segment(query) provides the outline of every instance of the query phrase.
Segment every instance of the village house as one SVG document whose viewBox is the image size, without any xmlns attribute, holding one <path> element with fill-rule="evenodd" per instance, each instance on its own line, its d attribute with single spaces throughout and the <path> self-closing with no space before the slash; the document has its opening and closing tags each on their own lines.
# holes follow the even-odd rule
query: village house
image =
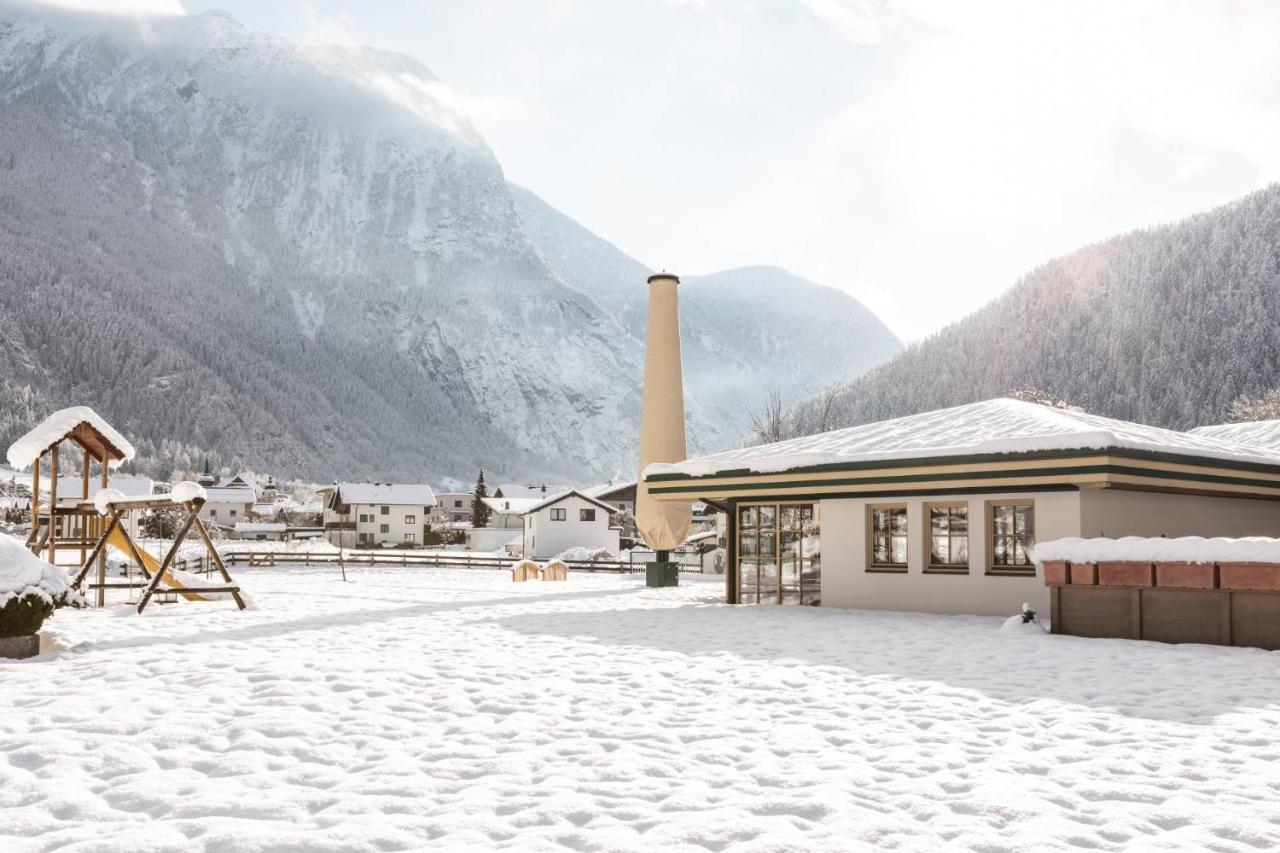
<svg viewBox="0 0 1280 853">
<path fill-rule="evenodd" d="M 582 548 L 592 551 L 603 549 L 615 555 L 619 552 L 619 530 L 612 525 L 612 515 L 619 510 L 609 504 L 573 489 L 536 502 L 522 512 L 523 530 L 523 555 L 536 559 L 552 558 L 572 548 Z"/>
<path fill-rule="evenodd" d="M 642 482 L 655 501 L 685 503 L 702 498 L 728 513 L 726 595 L 730 603 L 821 604 L 830 606 L 994 615 L 1017 613 L 1024 602 L 1046 612 L 1050 593 L 1031 553 L 1036 542 L 1072 537 L 1280 536 L 1280 453 L 1217 438 L 1206 429 L 1185 433 L 1011 399 L 992 400 L 646 468 Z"/>
<path fill-rule="evenodd" d="M 437 505 L 435 494 L 429 485 L 421 484 L 358 483 L 340 483 L 329 494 L 324 513 L 324 525 L 328 539 L 332 544 L 342 547 L 404 545 L 422 544 L 429 526 L 428 517 Z"/>
<path fill-rule="evenodd" d="M 442 522 L 458 523 L 471 522 L 473 494 L 465 492 L 436 492 L 437 506 L 434 516 Z"/>
<path fill-rule="evenodd" d="M 241 475 L 232 476 L 225 474 L 218 477 L 207 475 L 201 477 L 198 482 L 206 489 L 207 499 L 199 513 L 200 520 L 207 525 L 213 525 L 225 531 L 231 531 L 239 521 L 248 520 L 258 499 L 256 488 Z"/>
<path fill-rule="evenodd" d="M 282 522 L 262 522 L 242 521 L 237 523 L 231 533 L 231 538 L 239 540 L 264 541 L 285 541 L 288 537 L 288 525 Z"/>
</svg>

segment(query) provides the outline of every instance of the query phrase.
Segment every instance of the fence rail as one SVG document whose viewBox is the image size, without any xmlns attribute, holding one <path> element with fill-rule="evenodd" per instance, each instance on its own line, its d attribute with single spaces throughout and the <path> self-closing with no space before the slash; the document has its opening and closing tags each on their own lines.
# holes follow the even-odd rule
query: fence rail
<svg viewBox="0 0 1280 853">
<path fill-rule="evenodd" d="M 344 554 L 333 553 L 228 551 L 222 554 L 223 560 L 230 565 L 268 566 L 285 565 L 302 565 L 306 566 L 332 564 L 355 565 L 484 569 L 508 569 L 516 562 L 517 558 L 480 555 L 401 553 L 382 551 L 349 552 Z M 643 562 L 635 563 L 628 561 L 588 561 L 564 560 L 569 568 L 576 571 L 624 573 L 643 572 L 645 567 Z M 680 570 L 686 572 L 702 572 L 702 565 L 680 563 Z"/>
</svg>

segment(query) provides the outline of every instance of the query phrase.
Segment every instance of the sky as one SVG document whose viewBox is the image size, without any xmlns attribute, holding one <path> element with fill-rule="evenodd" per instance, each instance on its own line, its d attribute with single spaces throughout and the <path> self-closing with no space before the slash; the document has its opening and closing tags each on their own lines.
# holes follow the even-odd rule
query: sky
<svg viewBox="0 0 1280 853">
<path fill-rule="evenodd" d="M 905 341 L 916 341 L 985 304 L 1040 264 L 1088 243 L 1212 208 L 1280 178 L 1280 3 L 1152 0 L 1047 2 L 986 0 L 495 0 L 55 0 L 62 5 L 154 12 L 225 10 L 249 27 L 306 42 L 367 44 L 414 55 L 448 85 L 494 151 L 508 176 L 651 267 L 690 274 L 769 263 L 847 291 L 877 313 Z"/>
</svg>

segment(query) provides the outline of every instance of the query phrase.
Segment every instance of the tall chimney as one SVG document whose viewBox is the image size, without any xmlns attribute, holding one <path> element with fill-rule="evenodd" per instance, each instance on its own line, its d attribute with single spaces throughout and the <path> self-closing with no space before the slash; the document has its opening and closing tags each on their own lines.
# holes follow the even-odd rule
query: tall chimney
<svg viewBox="0 0 1280 853">
<path fill-rule="evenodd" d="M 662 273 L 648 277 L 649 294 L 647 339 L 640 434 L 639 464 L 641 473 L 651 463 L 674 463 L 686 459 L 686 442 L 677 287 L 679 282 L 678 276 Z M 650 499 L 646 484 L 641 480 L 637 488 L 636 527 L 647 545 L 659 554 L 659 562 L 665 562 L 665 552 L 681 546 L 687 538 L 691 523 L 691 504 L 660 502 Z M 676 573 L 670 572 L 672 583 Z"/>
</svg>

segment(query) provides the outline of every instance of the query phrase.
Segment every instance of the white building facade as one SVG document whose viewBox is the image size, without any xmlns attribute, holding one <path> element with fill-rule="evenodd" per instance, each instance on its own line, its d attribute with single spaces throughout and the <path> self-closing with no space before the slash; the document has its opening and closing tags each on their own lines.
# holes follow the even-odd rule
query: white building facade
<svg viewBox="0 0 1280 853">
<path fill-rule="evenodd" d="M 328 541 L 339 547 L 413 546 L 422 544 L 430 523 L 429 517 L 438 504 L 432 488 L 424 484 L 342 483 L 337 486 L 330 495 L 324 511 L 324 525 Z"/>
<path fill-rule="evenodd" d="M 611 523 L 615 507 L 572 490 L 538 502 L 524 511 L 523 517 L 524 540 L 524 556 L 536 559 L 548 559 L 572 548 L 603 549 L 615 555 L 619 552 L 620 531 Z"/>
</svg>

